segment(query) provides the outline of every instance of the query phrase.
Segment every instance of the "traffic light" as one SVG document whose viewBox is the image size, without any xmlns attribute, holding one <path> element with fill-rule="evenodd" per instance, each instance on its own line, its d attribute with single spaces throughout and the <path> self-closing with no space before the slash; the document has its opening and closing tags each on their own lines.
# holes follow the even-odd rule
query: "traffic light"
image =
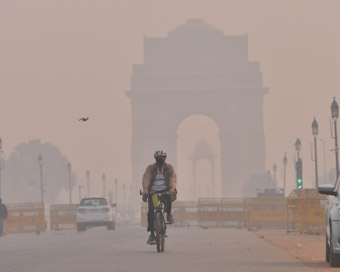
<svg viewBox="0 0 340 272">
<path fill-rule="evenodd" d="M 296 162 L 296 175 L 297 185 L 297 189 L 303 189 L 302 171 L 302 160 L 299 158 Z"/>
</svg>

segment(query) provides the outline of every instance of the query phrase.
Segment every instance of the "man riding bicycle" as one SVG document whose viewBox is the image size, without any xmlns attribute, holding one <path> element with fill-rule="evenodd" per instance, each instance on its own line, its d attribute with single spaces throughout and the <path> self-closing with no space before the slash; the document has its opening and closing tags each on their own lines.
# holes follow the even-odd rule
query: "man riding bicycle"
<svg viewBox="0 0 340 272">
<path fill-rule="evenodd" d="M 162 196 L 162 200 L 164 201 L 167 214 L 167 223 L 171 224 L 175 222 L 171 214 L 171 202 L 175 200 L 177 192 L 176 189 L 177 180 L 176 179 L 176 174 L 173 166 L 165 162 L 167 155 L 164 151 L 156 151 L 154 155 L 156 162 L 153 164 L 151 164 L 147 167 L 143 176 L 142 186 L 143 188 L 143 193 L 155 193 L 168 192 L 171 194 L 166 194 Z M 154 210 L 152 198 L 144 194 L 142 198 L 144 202 L 148 202 L 148 226 L 147 231 L 151 233 L 147 241 L 147 244 L 155 244 L 154 223 Z"/>
</svg>

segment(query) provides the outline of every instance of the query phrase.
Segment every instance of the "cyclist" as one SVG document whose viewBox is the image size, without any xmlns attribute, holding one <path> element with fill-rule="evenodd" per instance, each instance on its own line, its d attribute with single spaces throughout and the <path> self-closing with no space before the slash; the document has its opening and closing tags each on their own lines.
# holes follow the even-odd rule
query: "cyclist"
<svg viewBox="0 0 340 272">
<path fill-rule="evenodd" d="M 176 178 L 176 174 L 173 166 L 165 162 L 167 155 L 164 151 L 155 151 L 154 156 L 156 162 L 152 164 L 148 165 L 143 176 L 142 186 L 144 193 L 148 193 L 165 192 L 169 191 L 172 194 L 163 195 L 162 198 L 165 203 L 165 206 L 167 214 L 167 223 L 171 224 L 175 222 L 171 214 L 171 202 L 176 200 L 176 196 L 177 192 L 176 187 L 177 182 Z M 148 226 L 147 231 L 151 233 L 147 241 L 147 244 L 155 244 L 154 223 L 154 209 L 153 205 L 152 198 L 147 195 L 143 195 L 143 201 L 146 202 L 148 201 Z"/>
</svg>

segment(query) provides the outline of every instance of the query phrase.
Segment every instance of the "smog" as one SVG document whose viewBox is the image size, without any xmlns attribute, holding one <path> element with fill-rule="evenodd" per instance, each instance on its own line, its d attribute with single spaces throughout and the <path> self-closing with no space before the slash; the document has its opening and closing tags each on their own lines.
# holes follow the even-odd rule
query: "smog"
<svg viewBox="0 0 340 272">
<path fill-rule="evenodd" d="M 338 180 L 339 172 L 337 132 L 339 76 L 339 2 L 331 0 L 272 1 L 268 0 L 220 1 L 216 0 L 158 1 L 153 0 L 105 1 L 75 0 L 67 1 L 0 1 L 0 199 L 0 271 L 134 271 L 174 271 L 327 271 L 332 266 L 340 266 L 340 250 L 335 243 L 338 233 L 326 222 L 337 221 L 329 211 L 338 202 Z"/>
</svg>

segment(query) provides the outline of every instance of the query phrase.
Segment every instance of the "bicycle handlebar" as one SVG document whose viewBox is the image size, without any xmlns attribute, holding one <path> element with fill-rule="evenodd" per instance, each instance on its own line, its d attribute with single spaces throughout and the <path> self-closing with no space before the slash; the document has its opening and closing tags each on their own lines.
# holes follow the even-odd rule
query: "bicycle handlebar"
<svg viewBox="0 0 340 272">
<path fill-rule="evenodd" d="M 149 192 L 145 193 L 141 191 L 143 190 L 140 190 L 140 195 L 152 195 L 157 194 L 166 195 L 166 194 L 170 195 L 174 193 L 167 191 L 169 192 L 157 193 L 158 192 L 153 193 Z"/>
</svg>

